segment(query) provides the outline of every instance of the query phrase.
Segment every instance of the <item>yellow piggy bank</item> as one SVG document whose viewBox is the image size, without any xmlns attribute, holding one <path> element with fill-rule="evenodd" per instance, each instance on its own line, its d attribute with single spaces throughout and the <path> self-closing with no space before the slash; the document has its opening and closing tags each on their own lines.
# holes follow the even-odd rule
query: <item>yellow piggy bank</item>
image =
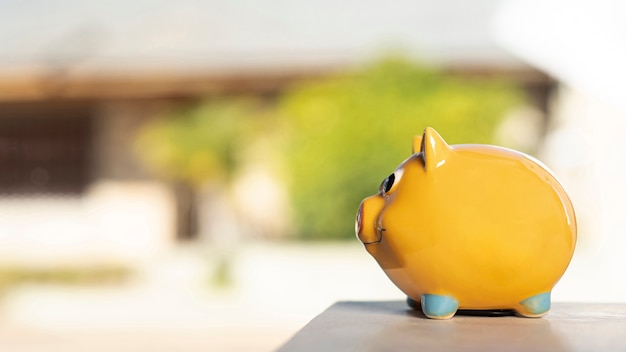
<svg viewBox="0 0 626 352">
<path fill-rule="evenodd" d="M 388 276 L 407 296 L 410 306 L 420 306 L 428 318 L 445 319 L 452 317 L 458 309 L 477 310 L 512 310 L 523 317 L 541 317 L 551 308 L 550 292 L 570 263 L 576 243 L 576 221 L 573 207 L 564 189 L 544 166 L 529 156 L 509 149 L 485 145 L 448 145 L 434 129 L 428 127 L 421 136 L 416 136 L 413 142 L 413 155 L 406 160 L 381 184 L 378 194 L 367 198 L 360 204 L 355 225 L 357 236 Z"/>
</svg>

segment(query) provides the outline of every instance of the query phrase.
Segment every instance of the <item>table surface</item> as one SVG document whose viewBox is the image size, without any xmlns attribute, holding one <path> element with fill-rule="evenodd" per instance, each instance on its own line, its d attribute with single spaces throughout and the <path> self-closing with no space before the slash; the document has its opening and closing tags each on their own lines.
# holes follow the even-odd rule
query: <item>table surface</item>
<svg viewBox="0 0 626 352">
<path fill-rule="evenodd" d="M 338 302 L 316 317 L 278 350 L 282 352 L 301 351 L 493 351 L 626 351 L 626 304 L 553 303 L 551 311 L 544 318 L 523 318 L 515 316 L 499 316 L 493 317 L 466 315 L 457 315 L 449 320 L 430 320 L 419 311 L 411 310 L 403 301 L 384 302 Z"/>
</svg>

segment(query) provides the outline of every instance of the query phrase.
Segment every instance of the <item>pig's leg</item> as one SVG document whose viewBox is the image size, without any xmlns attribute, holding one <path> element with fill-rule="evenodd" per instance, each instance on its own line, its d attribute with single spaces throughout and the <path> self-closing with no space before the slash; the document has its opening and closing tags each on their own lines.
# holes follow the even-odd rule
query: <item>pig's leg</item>
<svg viewBox="0 0 626 352">
<path fill-rule="evenodd" d="M 437 319 L 448 319 L 452 317 L 456 312 L 458 308 L 458 301 L 454 297 L 450 296 L 439 295 L 431 294 L 425 294 L 421 296 L 421 301 L 422 311 L 428 318 Z"/>
<path fill-rule="evenodd" d="M 407 304 L 410 308 L 415 309 L 415 310 L 420 309 L 420 301 L 413 300 L 412 298 L 407 296 L 406 300 Z"/>
<path fill-rule="evenodd" d="M 520 306 L 516 310 L 519 315 L 526 317 L 540 317 L 544 315 L 550 310 L 551 304 L 550 292 L 545 292 L 528 298 L 520 302 Z"/>
</svg>

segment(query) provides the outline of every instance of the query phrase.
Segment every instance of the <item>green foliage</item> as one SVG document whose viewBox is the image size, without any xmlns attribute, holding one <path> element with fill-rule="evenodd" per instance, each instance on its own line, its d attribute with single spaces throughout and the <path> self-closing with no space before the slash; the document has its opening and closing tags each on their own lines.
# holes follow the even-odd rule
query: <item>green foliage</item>
<svg viewBox="0 0 626 352">
<path fill-rule="evenodd" d="M 359 203 L 363 198 L 376 192 L 379 182 L 395 169 L 397 165 L 410 155 L 413 136 L 422 132 L 427 125 L 433 127 L 450 143 L 490 143 L 496 127 L 505 112 L 519 102 L 518 92 L 505 82 L 478 80 L 464 80 L 439 73 L 402 60 L 391 59 L 380 62 L 360 71 L 302 85 L 289 92 L 280 103 L 280 111 L 288 120 L 288 146 L 285 150 L 291 179 L 290 186 L 299 238 L 309 239 L 354 238 L 353 221 Z"/>
<path fill-rule="evenodd" d="M 361 70 L 302 84 L 287 91 L 274 108 L 264 105 L 253 99 L 214 99 L 166 114 L 164 118 L 148 126 L 137 141 L 144 160 L 163 175 L 192 184 L 200 184 L 209 180 L 229 182 L 240 167 L 250 160 L 250 150 L 254 149 L 256 162 L 274 159 L 267 154 L 279 155 L 285 163 L 284 173 L 291 198 L 297 239 L 329 239 L 354 238 L 353 221 L 357 207 L 363 198 L 376 192 L 380 181 L 411 153 L 412 137 L 428 126 L 435 127 L 449 143 L 490 143 L 495 129 L 505 112 L 520 101 L 518 92 L 508 83 L 494 80 L 460 79 L 398 59 L 387 59 Z"/>
</svg>

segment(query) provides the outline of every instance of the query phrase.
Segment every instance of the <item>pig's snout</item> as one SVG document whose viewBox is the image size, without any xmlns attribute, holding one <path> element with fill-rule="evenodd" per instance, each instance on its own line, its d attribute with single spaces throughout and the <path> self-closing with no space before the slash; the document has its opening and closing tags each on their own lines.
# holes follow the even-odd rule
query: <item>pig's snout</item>
<svg viewBox="0 0 626 352">
<path fill-rule="evenodd" d="M 355 227 L 356 235 L 363 244 L 370 244 L 380 242 L 382 238 L 382 230 L 377 222 L 378 217 L 384 206 L 385 201 L 381 196 L 376 195 L 366 198 L 360 205 L 356 216 Z"/>
</svg>

